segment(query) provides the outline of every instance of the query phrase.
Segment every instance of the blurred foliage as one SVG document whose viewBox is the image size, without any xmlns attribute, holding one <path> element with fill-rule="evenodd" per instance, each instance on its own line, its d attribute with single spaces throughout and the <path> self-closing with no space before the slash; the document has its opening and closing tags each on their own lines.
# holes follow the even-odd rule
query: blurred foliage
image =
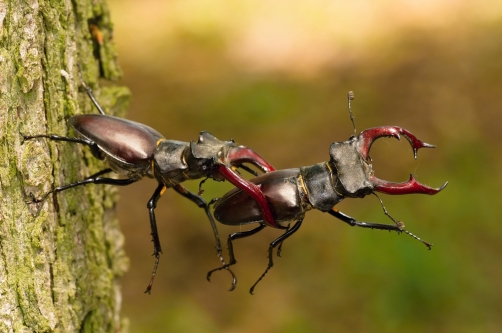
<svg viewBox="0 0 502 333">
<path fill-rule="evenodd" d="M 346 140 L 353 132 L 346 108 L 346 92 L 354 89 L 356 96 L 353 106 L 358 131 L 374 126 L 397 125 L 407 128 L 421 139 L 438 146 L 433 150 L 422 150 L 415 161 L 407 142 L 380 139 L 371 150 L 377 176 L 394 181 L 404 181 L 412 171 L 420 181 L 436 187 L 449 180 L 449 186 L 437 196 L 381 196 L 391 215 L 405 222 L 408 230 L 435 244 L 432 251 L 405 235 L 352 228 L 320 212 L 308 212 L 303 228 L 284 244 L 283 255 L 250 297 L 248 289 L 265 268 L 267 245 L 282 232 L 270 229 L 236 243 L 238 287 L 229 294 L 230 278 L 225 271 L 214 274 L 211 284 L 204 280 L 206 272 L 218 265 L 212 234 L 202 211 L 170 190 L 160 199 L 157 217 L 164 252 L 151 296 L 143 295 L 153 263 L 146 204 L 156 185 L 148 180 L 121 190 L 122 197 L 118 210 L 132 267 L 123 280 L 124 314 L 131 320 L 131 332 L 426 332 L 498 332 L 502 324 L 502 291 L 500 199 L 502 156 L 501 152 L 502 40 L 502 4 L 498 1 L 471 2 L 465 1 L 284 1 L 244 0 L 138 1 L 110 0 L 117 44 L 124 73 L 123 84 L 131 89 L 133 97 L 129 118 L 152 126 L 171 139 L 194 141 L 199 131 L 208 130 L 221 139 L 233 139 L 254 149 L 279 169 L 308 165 L 327 160 L 330 142 Z M 339 209 L 359 220 L 389 223 L 375 197 L 341 202 Z M 227 183 L 205 182 L 205 199 L 220 196 L 231 187 Z M 222 237 L 241 229 L 219 226 Z M 196 191 L 199 182 L 187 186 Z"/>
</svg>

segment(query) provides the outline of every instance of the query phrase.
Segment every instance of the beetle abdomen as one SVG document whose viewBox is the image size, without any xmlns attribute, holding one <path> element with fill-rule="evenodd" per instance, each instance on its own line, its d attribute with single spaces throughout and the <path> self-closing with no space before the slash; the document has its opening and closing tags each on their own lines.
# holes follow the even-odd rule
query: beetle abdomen
<svg viewBox="0 0 502 333">
<path fill-rule="evenodd" d="M 152 160 L 157 141 L 164 137 L 155 130 L 143 124 L 120 118 L 104 115 L 86 114 L 72 117 L 69 120 L 70 125 L 82 136 L 96 143 L 102 151 L 114 159 L 137 166 L 148 164 Z"/>
<path fill-rule="evenodd" d="M 295 221 L 304 215 L 305 211 L 304 205 L 302 201 L 303 194 L 298 187 L 298 178 L 300 173 L 300 169 L 287 169 L 264 174 L 250 180 L 252 182 L 261 186 L 261 190 L 264 194 L 267 200 L 273 216 L 277 222 L 288 222 Z M 215 205 L 214 212 L 215 218 L 221 223 L 229 225 L 238 225 L 264 221 L 257 202 L 246 193 L 239 189 L 235 188 L 223 196 Z"/>
</svg>

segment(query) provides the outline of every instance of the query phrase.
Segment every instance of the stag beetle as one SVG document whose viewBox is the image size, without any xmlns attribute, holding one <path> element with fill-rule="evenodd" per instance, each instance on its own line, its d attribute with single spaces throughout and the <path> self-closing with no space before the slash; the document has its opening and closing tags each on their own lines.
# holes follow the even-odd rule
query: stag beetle
<svg viewBox="0 0 502 333">
<path fill-rule="evenodd" d="M 138 181 L 143 177 L 155 178 L 159 183 L 147 204 L 150 220 L 151 234 L 153 239 L 155 262 L 151 278 L 145 293 L 150 293 L 162 251 L 158 234 L 154 211 L 158 201 L 167 188 L 173 188 L 176 192 L 194 202 L 198 207 L 203 208 L 209 219 L 216 241 L 216 250 L 224 268 L 228 268 L 224 261 L 217 229 L 206 201 L 200 197 L 201 190 L 197 196 L 179 184 L 185 181 L 204 178 L 201 184 L 209 177 L 217 181 L 228 181 L 256 200 L 266 221 L 270 226 L 281 227 L 274 220 L 263 195 L 258 186 L 242 178 L 234 169 L 239 167 L 255 175 L 259 174 L 242 163 L 250 163 L 265 173 L 275 170 L 270 164 L 248 147 L 235 145 L 234 141 L 221 141 L 208 132 L 201 132 L 197 142 L 191 141 L 190 143 L 166 139 L 158 132 L 152 128 L 143 124 L 124 119 L 106 115 L 90 89 L 83 80 L 79 69 L 79 76 L 83 87 L 100 114 L 85 114 L 71 117 L 68 122 L 78 134 L 78 139 L 50 134 L 34 135 L 23 135 L 24 141 L 39 138 L 83 144 L 90 147 L 93 156 L 108 163 L 109 167 L 80 181 L 55 188 L 48 192 L 40 199 L 35 199 L 32 194 L 30 203 L 42 203 L 50 196 L 68 189 L 89 184 L 107 184 L 121 186 L 126 186 Z M 124 179 L 105 178 L 100 176 L 113 171 L 125 177 Z M 233 279 L 231 291 L 235 286 L 236 278 L 232 271 L 229 271 Z"/>
<path fill-rule="evenodd" d="M 403 232 L 421 241 L 430 249 L 432 245 L 404 229 L 404 224 L 390 216 L 377 195 L 385 214 L 394 221 L 395 225 L 361 222 L 337 210 L 333 207 L 346 198 L 362 198 L 377 191 L 383 193 L 396 195 L 418 193 L 433 195 L 444 189 L 447 183 L 436 189 L 420 184 L 412 174 L 407 182 L 399 183 L 388 182 L 375 177 L 372 167 L 369 151 L 374 141 L 381 137 L 393 137 L 399 140 L 402 134 L 412 146 L 415 159 L 419 148 L 434 148 L 435 146 L 421 141 L 406 129 L 396 126 L 386 126 L 366 129 L 357 136 L 353 135 L 348 141 L 331 143 L 329 152 L 331 160 L 313 165 L 267 173 L 250 180 L 259 187 L 267 199 L 275 220 L 286 232 L 270 243 L 268 251 L 269 262 L 265 271 L 250 289 L 251 295 L 258 283 L 273 265 L 273 249 L 279 245 L 277 253 L 279 257 L 282 242 L 295 233 L 300 228 L 306 212 L 313 208 L 329 214 L 352 226 L 375 229 Z M 214 199 L 214 217 L 220 222 L 227 225 L 240 225 L 258 223 L 258 227 L 250 230 L 229 234 L 228 245 L 230 259 L 228 264 L 210 271 L 207 278 L 214 272 L 235 264 L 235 259 L 232 242 L 237 239 L 247 237 L 257 233 L 267 225 L 256 202 L 240 189 L 234 187 L 220 199 Z M 353 95 L 349 92 L 349 110 L 352 122 L 354 123 L 350 105 Z M 290 229 L 289 224 L 296 222 Z"/>
</svg>

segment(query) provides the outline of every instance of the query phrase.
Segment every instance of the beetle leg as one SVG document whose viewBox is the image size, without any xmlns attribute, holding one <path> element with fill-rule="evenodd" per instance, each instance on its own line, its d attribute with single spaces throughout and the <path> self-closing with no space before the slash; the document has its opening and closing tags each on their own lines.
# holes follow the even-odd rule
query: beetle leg
<svg viewBox="0 0 502 333">
<path fill-rule="evenodd" d="M 234 289 L 237 281 L 236 277 L 232 271 L 228 267 L 231 265 L 226 263 L 223 257 L 220 239 L 218 231 L 212 215 L 209 210 L 208 204 L 206 202 L 203 198 L 191 192 L 179 184 L 173 187 L 176 192 L 195 203 L 198 207 L 203 208 L 210 222 L 216 242 L 216 246 L 217 254 L 222 264 L 222 266 L 216 270 L 224 269 L 228 270 L 232 277 L 232 285 L 230 291 Z M 208 281 L 210 281 L 210 275 L 207 276 Z"/>
<path fill-rule="evenodd" d="M 269 206 L 267 200 L 264 195 L 259 186 L 248 181 L 244 179 L 234 171 L 230 168 L 224 165 L 218 165 L 218 170 L 222 176 L 230 182 L 235 186 L 245 192 L 253 198 L 258 204 L 265 222 L 269 226 L 276 228 L 283 229 L 287 228 L 278 224 L 273 217 Z"/>
<path fill-rule="evenodd" d="M 237 147 L 233 147 L 229 149 L 228 153 L 227 158 L 231 166 L 239 166 L 243 163 L 249 163 L 254 165 L 262 171 L 266 173 L 276 170 L 270 164 L 250 148 L 243 146 L 239 146 Z"/>
<path fill-rule="evenodd" d="M 331 209 L 333 210 L 328 211 L 329 214 L 352 226 L 356 226 L 358 227 L 374 229 L 383 230 L 395 231 L 399 233 L 404 231 L 396 225 L 384 224 L 369 222 L 360 222 L 349 216 L 335 209 Z"/>
<path fill-rule="evenodd" d="M 45 138 L 49 139 L 53 141 L 59 141 L 76 143 L 86 145 L 91 149 L 93 156 L 101 160 L 104 158 L 102 153 L 100 149 L 95 142 L 87 139 L 79 138 L 72 138 L 60 136 L 52 134 L 45 134 L 29 136 L 24 134 L 20 133 L 23 137 L 23 142 L 29 140 L 40 138 Z"/>
<path fill-rule="evenodd" d="M 31 201 L 26 201 L 27 204 L 36 203 L 43 203 L 47 199 L 49 195 L 53 194 L 53 199 L 54 207 L 55 211 L 59 212 L 59 206 L 56 194 L 63 191 L 77 186 L 81 186 L 86 185 L 93 182 L 92 180 L 97 178 L 102 175 L 113 171 L 111 170 L 113 169 L 107 168 L 96 173 L 88 177 L 81 181 L 75 183 L 69 184 L 63 186 L 57 187 L 44 194 L 41 199 L 36 199 L 32 193 L 29 194 Z M 38 211 L 39 213 L 41 209 L 41 205 Z"/>
<path fill-rule="evenodd" d="M 94 142 L 90 140 L 78 138 L 70 138 L 56 135 L 48 134 L 35 135 L 29 136 L 31 135 L 24 135 L 23 133 L 19 133 L 23 136 L 23 144 L 24 142 L 25 141 L 30 140 L 38 138 L 47 138 L 53 141 L 62 141 L 78 143 L 90 146 L 90 145 L 94 144 Z"/>
<path fill-rule="evenodd" d="M 108 168 L 104 169 L 84 179 L 88 179 L 97 177 L 102 175 L 113 171 L 111 168 Z"/>
<path fill-rule="evenodd" d="M 272 268 L 274 264 L 273 261 L 273 250 L 277 245 L 282 244 L 282 242 L 296 232 L 300 227 L 303 221 L 303 219 L 301 219 L 290 229 L 276 239 L 272 242 L 271 242 L 268 250 L 268 254 L 269 262 L 267 267 L 263 274 L 262 274 L 249 290 L 250 294 L 253 294 L 254 289 L 256 286 L 263 278 L 266 275 L 270 268 Z"/>
<path fill-rule="evenodd" d="M 229 263 L 217 268 L 212 270 L 207 273 L 207 278 L 209 282 L 212 274 L 217 271 L 224 269 L 228 269 L 228 267 L 237 263 L 234 253 L 233 248 L 233 241 L 237 239 L 244 238 L 255 234 L 260 231 L 266 227 L 266 223 L 260 223 L 260 225 L 253 229 L 241 232 L 233 233 L 228 236 L 227 244 L 229 253 Z M 235 286 L 229 291 L 231 291 L 236 287 Z"/>
<path fill-rule="evenodd" d="M 383 224 L 370 222 L 360 222 L 349 216 L 335 209 L 331 209 L 333 210 L 328 211 L 329 214 L 352 226 L 355 226 L 365 228 L 375 229 L 382 230 L 395 231 L 399 233 L 403 232 L 420 241 L 426 245 L 430 250 L 433 245 L 423 240 L 411 233 L 406 230 L 404 230 L 402 224 L 396 223 L 396 225 Z M 384 207 L 385 214 L 390 217 L 387 212 Z"/>
<path fill-rule="evenodd" d="M 281 255 L 283 243 L 282 242 L 278 245 L 277 252 L 277 256 L 280 257 L 281 257 Z M 290 226 L 289 224 L 286 230 L 286 232 L 289 230 Z"/>
<path fill-rule="evenodd" d="M 154 211 L 156 207 L 158 201 L 165 191 L 167 187 L 163 184 L 159 183 L 156 189 L 147 204 L 147 207 L 149 211 L 152 241 L 154 245 L 154 251 L 153 256 L 156 257 L 150 281 L 144 293 L 150 293 L 159 263 L 160 255 L 162 251 L 158 234 L 155 215 Z"/>
<path fill-rule="evenodd" d="M 89 184 L 104 184 L 120 186 L 126 186 L 131 184 L 139 180 L 135 178 L 122 179 L 104 178 L 98 176 L 113 171 L 108 168 L 99 172 L 80 181 L 73 183 L 53 188 L 53 189 L 48 192 L 40 199 L 34 199 L 33 202 L 36 203 L 44 202 L 50 194 L 54 195 L 58 193 L 75 187 L 88 185 Z"/>
</svg>

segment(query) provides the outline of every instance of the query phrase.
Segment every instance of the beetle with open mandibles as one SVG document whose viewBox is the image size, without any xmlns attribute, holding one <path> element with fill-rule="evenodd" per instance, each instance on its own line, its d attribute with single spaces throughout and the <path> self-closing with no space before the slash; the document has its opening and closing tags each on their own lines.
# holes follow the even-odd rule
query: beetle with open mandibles
<svg viewBox="0 0 502 333">
<path fill-rule="evenodd" d="M 255 287 L 273 265 L 273 249 L 278 246 L 278 256 L 282 242 L 296 232 L 300 227 L 307 211 L 315 209 L 325 212 L 351 225 L 366 228 L 403 232 L 423 242 L 430 249 L 432 245 L 422 240 L 405 229 L 403 223 L 392 218 L 388 213 L 380 199 L 385 214 L 394 221 L 396 225 L 361 222 L 338 211 L 334 206 L 346 198 L 362 198 L 367 195 L 377 192 L 396 195 L 417 193 L 433 195 L 441 191 L 448 183 L 436 189 L 421 184 L 411 175 L 407 182 L 399 183 L 388 182 L 375 177 L 372 167 L 369 152 L 371 146 L 375 140 L 381 137 L 392 137 L 400 139 L 400 135 L 404 136 L 412 146 L 415 159 L 419 148 L 434 148 L 435 146 L 422 142 L 406 129 L 396 126 L 386 126 L 366 129 L 357 136 L 353 135 L 348 141 L 332 143 L 329 150 L 330 161 L 308 166 L 284 170 L 279 170 L 258 176 L 250 181 L 260 187 L 267 200 L 275 221 L 280 226 L 272 225 L 262 216 L 259 205 L 244 192 L 236 187 L 219 199 L 215 199 L 214 216 L 220 223 L 237 226 L 258 223 L 256 228 L 231 234 L 228 238 L 229 262 L 226 266 L 218 267 L 208 273 L 208 280 L 212 273 L 236 263 L 232 242 L 237 239 L 247 237 L 255 234 L 267 226 L 286 229 L 286 232 L 270 243 L 268 254 L 269 262 L 265 271 L 251 288 L 251 295 Z M 353 95 L 349 92 L 349 111 L 353 123 L 350 103 Z"/>
<path fill-rule="evenodd" d="M 79 70 L 79 74 L 83 87 L 100 114 L 85 114 L 71 117 L 68 122 L 78 134 L 79 138 L 73 138 L 49 134 L 35 135 L 22 135 L 25 141 L 37 138 L 46 138 L 56 141 L 63 141 L 82 144 L 90 147 L 93 156 L 108 163 L 109 167 L 81 181 L 54 188 L 38 200 L 33 197 L 29 203 L 43 203 L 48 197 L 68 189 L 89 184 L 107 184 L 121 186 L 129 185 L 146 176 L 158 180 L 158 185 L 147 204 L 154 247 L 155 264 L 149 284 L 145 292 L 150 293 L 162 251 L 156 225 L 155 210 L 158 200 L 167 188 L 172 188 L 178 193 L 187 198 L 205 210 L 211 224 L 216 241 L 216 249 L 223 266 L 227 267 L 223 258 L 218 232 L 212 216 L 205 200 L 180 185 L 183 181 L 204 178 L 211 178 L 218 181 L 227 180 L 256 200 L 267 223 L 277 226 L 266 200 L 258 186 L 244 179 L 236 172 L 235 168 L 241 168 L 256 175 L 259 174 L 242 163 L 250 163 L 265 173 L 275 170 L 270 164 L 248 147 L 236 145 L 233 141 L 221 141 L 208 132 L 201 132 L 197 142 L 191 141 L 190 143 L 166 139 L 158 132 L 152 128 L 143 124 L 124 119 L 106 115 L 94 96 L 91 89 L 86 85 Z M 113 171 L 126 177 L 122 179 L 101 177 Z M 235 287 L 236 276 L 229 270 L 233 279 L 231 290 Z"/>
</svg>

